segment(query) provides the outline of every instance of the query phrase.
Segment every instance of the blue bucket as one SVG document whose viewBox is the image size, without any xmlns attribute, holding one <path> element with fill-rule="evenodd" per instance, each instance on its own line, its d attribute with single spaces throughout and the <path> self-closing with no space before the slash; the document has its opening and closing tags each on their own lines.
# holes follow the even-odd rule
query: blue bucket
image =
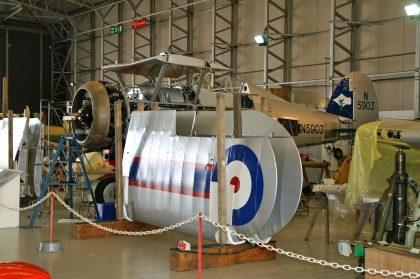
<svg viewBox="0 0 420 279">
<path fill-rule="evenodd" d="M 99 221 L 111 221 L 116 220 L 116 204 L 113 202 L 109 202 L 111 203 L 97 203 L 98 213 L 96 217 L 96 220 Z"/>
</svg>

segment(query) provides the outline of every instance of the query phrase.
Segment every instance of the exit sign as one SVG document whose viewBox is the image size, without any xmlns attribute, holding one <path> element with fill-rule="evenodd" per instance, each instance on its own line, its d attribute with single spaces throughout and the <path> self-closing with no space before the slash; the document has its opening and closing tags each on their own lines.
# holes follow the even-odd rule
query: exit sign
<svg viewBox="0 0 420 279">
<path fill-rule="evenodd" d="M 123 29 L 122 26 L 123 25 L 113 25 L 115 26 L 111 26 L 110 29 L 110 33 L 111 35 L 119 33 L 121 33 Z"/>
<path fill-rule="evenodd" d="M 137 29 L 145 27 L 148 25 L 148 21 L 147 20 L 143 18 L 144 19 L 134 20 L 132 22 L 132 29 Z"/>
</svg>

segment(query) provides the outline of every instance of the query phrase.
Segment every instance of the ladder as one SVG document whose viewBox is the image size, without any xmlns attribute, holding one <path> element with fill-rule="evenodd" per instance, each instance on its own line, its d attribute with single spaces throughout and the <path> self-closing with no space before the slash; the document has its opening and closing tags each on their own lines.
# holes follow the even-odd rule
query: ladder
<svg viewBox="0 0 420 279">
<path fill-rule="evenodd" d="M 96 214 L 98 217 L 98 209 L 91 186 L 91 184 L 87 174 L 82 153 L 81 148 L 76 139 L 75 135 L 66 135 L 60 137 L 59 143 L 50 165 L 48 173 L 42 185 L 40 194 L 38 198 L 38 201 L 43 198 L 50 186 L 59 186 L 63 185 L 68 187 L 69 200 L 68 201 L 70 207 L 73 208 L 73 186 L 85 185 L 92 197 L 93 202 Z M 62 164 L 62 160 L 58 160 L 60 155 L 68 165 L 64 168 L 67 176 L 66 182 L 55 182 L 51 181 L 55 169 L 58 164 Z M 83 181 L 78 180 L 74 175 L 72 169 L 73 155 L 80 160 L 83 177 Z M 37 205 L 34 209 L 27 228 L 32 228 L 41 205 Z M 70 212 L 70 218 L 73 219 L 73 214 Z"/>
</svg>

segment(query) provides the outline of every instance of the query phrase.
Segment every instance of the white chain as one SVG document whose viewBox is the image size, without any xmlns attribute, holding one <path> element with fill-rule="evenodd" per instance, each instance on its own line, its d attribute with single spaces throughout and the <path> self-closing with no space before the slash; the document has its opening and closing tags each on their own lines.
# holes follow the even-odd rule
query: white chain
<svg viewBox="0 0 420 279">
<path fill-rule="evenodd" d="M 190 218 L 186 220 L 167 227 L 162 228 L 148 231 L 124 231 L 118 230 L 103 226 L 90 220 L 90 219 L 83 216 L 73 209 L 62 200 L 56 193 L 52 193 L 57 200 L 59 202 L 70 212 L 74 214 L 78 218 L 91 225 L 99 229 L 115 234 L 121 235 L 136 236 L 140 236 L 158 234 L 172 230 L 192 222 L 197 219 L 197 215 Z"/>
<path fill-rule="evenodd" d="M 408 272 L 396 271 L 392 272 L 388 270 L 377 270 L 373 268 L 353 267 L 347 264 L 342 265 L 338 263 L 334 262 L 330 262 L 323 260 L 318 260 L 314 258 L 305 256 L 281 249 L 282 248 L 276 248 L 271 245 L 265 244 L 261 242 L 256 241 L 255 239 L 246 237 L 244 234 L 238 233 L 229 227 L 223 226 L 217 222 L 204 215 L 201 215 L 204 220 L 209 223 L 218 228 L 222 229 L 223 231 L 236 236 L 242 240 L 245 240 L 252 244 L 255 244 L 261 247 L 265 248 L 270 251 L 274 251 L 279 254 L 283 255 L 303 261 L 306 261 L 313 264 L 318 264 L 322 266 L 327 266 L 336 269 L 342 269 L 346 271 L 354 271 L 358 273 L 366 272 L 371 275 L 381 275 L 385 277 L 392 276 L 399 278 L 405 277 L 414 278 L 420 278 L 420 273 L 414 272 Z"/>
<path fill-rule="evenodd" d="M 318 260 L 312 257 L 308 257 L 278 248 L 255 240 L 255 239 L 246 237 L 244 234 L 239 233 L 228 227 L 224 226 L 204 215 L 200 216 L 207 222 L 218 228 L 222 229 L 223 231 L 236 236 L 242 240 L 245 240 L 250 243 L 265 248 L 270 251 L 274 251 L 279 254 L 314 264 L 318 264 L 322 266 L 327 266 L 336 269 L 342 269 L 346 271 L 354 271 L 358 273 L 366 272 L 371 275 L 381 275 L 385 277 L 392 276 L 399 278 L 407 277 L 410 278 L 420 278 L 420 273 L 414 272 L 408 272 L 396 271 L 392 272 L 388 270 L 377 270 L 373 268 L 353 267 L 347 264 L 342 265 L 335 262 L 330 262 L 323 260 Z M 50 192 L 50 193 L 34 204 L 26 207 L 15 209 L 2 204 L 0 205 L 8 209 L 16 211 L 23 211 L 31 209 L 42 203 L 52 195 L 70 212 L 83 221 L 97 228 L 111 233 L 120 235 L 139 236 L 158 234 L 172 230 L 192 222 L 199 217 L 196 215 L 188 219 L 170 226 L 158 229 L 147 231 L 122 231 L 103 226 L 90 220 L 90 219 L 83 216 L 69 206 L 54 192 Z"/>
<path fill-rule="evenodd" d="M 50 197 L 50 195 L 46 195 L 46 196 L 42 198 L 42 199 L 31 205 L 25 207 L 19 208 L 13 208 L 0 203 L 0 207 L 1 206 L 7 209 L 14 211 L 26 211 L 34 208 L 43 202 Z"/>
</svg>

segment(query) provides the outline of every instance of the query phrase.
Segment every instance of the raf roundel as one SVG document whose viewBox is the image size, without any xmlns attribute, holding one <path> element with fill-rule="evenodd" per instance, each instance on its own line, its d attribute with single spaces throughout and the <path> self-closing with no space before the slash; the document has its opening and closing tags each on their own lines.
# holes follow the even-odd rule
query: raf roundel
<svg viewBox="0 0 420 279">
<path fill-rule="evenodd" d="M 262 168 L 254 151 L 244 145 L 238 144 L 230 147 L 226 150 L 227 158 L 227 167 L 226 172 L 227 182 L 228 192 L 233 192 L 232 217 L 232 225 L 237 226 L 241 226 L 246 224 L 253 220 L 260 208 L 262 202 L 264 189 L 264 181 Z M 216 166 L 212 175 L 211 180 L 213 182 L 217 182 L 217 166 Z"/>
</svg>

